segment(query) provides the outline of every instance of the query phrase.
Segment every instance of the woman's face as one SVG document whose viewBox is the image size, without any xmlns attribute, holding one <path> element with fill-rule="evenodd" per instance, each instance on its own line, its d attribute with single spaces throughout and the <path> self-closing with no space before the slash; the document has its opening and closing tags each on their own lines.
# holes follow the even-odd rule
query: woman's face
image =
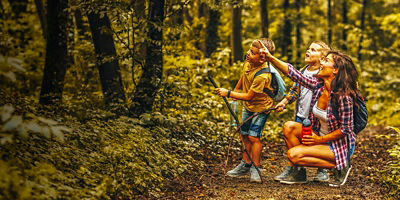
<svg viewBox="0 0 400 200">
<path fill-rule="evenodd" d="M 319 45 L 315 43 L 312 43 L 309 47 L 307 51 L 306 52 L 305 58 L 305 62 L 310 65 L 312 65 L 320 61 L 322 53 L 321 55 L 321 52 L 319 50 L 323 48 Z"/>
<path fill-rule="evenodd" d="M 327 55 L 329 56 L 323 57 L 321 58 L 319 62 L 320 62 L 320 69 L 317 75 L 317 77 L 323 78 L 324 77 L 328 77 L 332 76 L 335 70 L 333 56 L 332 54 Z"/>
</svg>

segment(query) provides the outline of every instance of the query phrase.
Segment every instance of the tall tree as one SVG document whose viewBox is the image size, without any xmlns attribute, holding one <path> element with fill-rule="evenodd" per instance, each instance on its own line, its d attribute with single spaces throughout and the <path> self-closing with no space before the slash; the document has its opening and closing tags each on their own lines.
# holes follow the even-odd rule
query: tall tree
<svg viewBox="0 0 400 200">
<path fill-rule="evenodd" d="M 92 35 L 93 42 L 96 54 L 98 59 L 97 63 L 100 76 L 100 80 L 104 97 L 104 101 L 106 105 L 110 106 L 114 106 L 125 102 L 125 93 L 123 88 L 121 75 L 119 65 L 116 56 L 117 56 L 113 38 L 112 34 L 110 20 L 104 10 L 99 12 L 93 12 L 88 14 L 88 18 Z"/>
<path fill-rule="evenodd" d="M 347 15 L 348 11 L 348 7 L 347 2 L 346 0 L 342 0 L 342 21 L 343 25 L 342 40 L 342 45 L 341 45 L 343 50 L 347 50 L 347 43 L 346 45 L 347 39 L 347 31 L 348 19 Z"/>
<path fill-rule="evenodd" d="M 284 0 L 283 8 L 284 10 L 284 22 L 283 33 L 282 52 L 282 56 L 287 56 L 289 62 L 291 62 L 292 58 L 292 47 L 291 49 L 292 44 L 291 35 L 292 29 L 292 25 L 290 17 L 290 13 L 292 13 L 288 11 L 290 8 L 290 0 Z"/>
<path fill-rule="evenodd" d="M 361 61 L 362 57 L 361 51 L 362 49 L 362 45 L 364 33 L 365 27 L 365 17 L 366 11 L 368 4 L 368 0 L 363 0 L 362 7 L 361 17 L 360 21 L 361 21 L 360 25 L 360 29 L 361 33 L 358 46 L 357 55 L 359 61 Z"/>
<path fill-rule="evenodd" d="M 194 33 L 196 38 L 198 38 L 195 42 L 195 47 L 199 50 L 200 50 L 204 53 L 206 48 L 205 45 L 204 39 L 204 35 L 202 33 L 204 32 L 203 28 L 204 30 L 203 24 L 199 23 L 194 28 Z M 198 0 L 197 3 L 197 15 L 198 19 L 200 19 L 204 17 L 206 17 L 207 4 L 202 1 L 203 0 Z"/>
<path fill-rule="evenodd" d="M 233 60 L 234 62 L 239 61 L 243 59 L 243 55 L 242 38 L 242 24 L 241 19 L 242 13 L 241 0 L 235 0 L 233 3 L 233 7 L 232 34 L 232 42 Z"/>
<path fill-rule="evenodd" d="M 302 21 L 301 11 L 300 10 L 302 6 L 302 4 L 301 0 L 297 0 L 295 1 L 296 11 L 296 62 L 297 66 L 300 62 L 301 56 L 301 51 L 302 37 L 301 33 Z"/>
<path fill-rule="evenodd" d="M 268 38 L 269 36 L 269 27 L 268 10 L 268 0 L 260 0 L 260 11 L 261 21 L 262 37 Z"/>
<path fill-rule="evenodd" d="M 206 57 L 210 57 L 213 52 L 217 49 L 219 41 L 220 40 L 218 34 L 218 28 L 220 17 L 220 13 L 218 9 L 214 8 L 210 8 L 209 11 L 209 17 L 207 25 L 206 45 L 206 51 L 205 55 Z M 219 0 L 216 0 L 215 4 L 217 4 L 214 6 L 219 6 Z"/>
<path fill-rule="evenodd" d="M 132 74 L 132 80 L 133 84 L 136 84 L 135 75 L 135 65 L 138 64 L 142 65 L 143 64 L 146 57 L 146 47 L 145 43 L 140 41 L 136 39 L 136 35 L 140 39 L 146 35 L 146 34 L 143 30 L 145 29 L 146 17 L 146 0 L 133 0 L 131 1 L 131 5 L 133 8 L 132 27 L 132 44 L 133 54 L 131 70 Z M 137 20 L 133 23 L 133 18 Z"/>
<path fill-rule="evenodd" d="M 43 0 L 35 0 L 35 3 L 38 14 L 39 15 L 40 23 L 41 24 L 43 37 L 46 38 L 47 34 L 47 28 L 46 15 Z"/>
<path fill-rule="evenodd" d="M 149 10 L 148 37 L 150 40 L 147 44 L 146 56 L 146 60 L 142 76 L 138 84 L 135 92 L 133 101 L 137 104 L 134 108 L 136 112 L 135 114 L 139 115 L 146 112 L 151 112 L 153 105 L 156 93 L 160 86 L 162 78 L 163 68 L 163 58 L 162 47 L 163 41 L 162 37 L 163 33 L 162 28 L 159 27 L 163 25 L 164 17 L 164 8 L 165 0 L 149 0 Z"/>
<path fill-rule="evenodd" d="M 328 0 L 328 42 L 330 46 L 332 43 L 332 13 L 331 0 Z"/>
<path fill-rule="evenodd" d="M 65 74 L 69 64 L 67 57 L 67 35 L 66 33 L 68 17 L 67 9 L 68 5 L 68 0 L 52 0 L 47 2 L 47 18 L 48 28 L 47 35 L 46 56 L 45 65 L 39 103 L 46 105 L 53 105 L 60 104 L 62 100 L 62 95 L 64 83 Z"/>
</svg>

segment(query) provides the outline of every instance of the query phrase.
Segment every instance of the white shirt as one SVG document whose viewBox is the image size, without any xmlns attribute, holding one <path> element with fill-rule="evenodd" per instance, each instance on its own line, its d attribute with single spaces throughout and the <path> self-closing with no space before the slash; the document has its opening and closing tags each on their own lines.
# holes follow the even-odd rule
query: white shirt
<svg viewBox="0 0 400 200">
<path fill-rule="evenodd" d="M 325 135 L 329 133 L 328 121 L 327 114 L 327 110 L 323 110 L 317 107 L 317 103 L 316 103 L 313 108 L 313 114 L 314 114 L 317 119 L 318 117 L 321 127 L 320 125 L 320 130 L 319 135 L 321 136 Z"/>
<path fill-rule="evenodd" d="M 309 113 L 310 109 L 310 105 L 312 98 L 312 91 L 307 88 L 303 87 L 305 86 L 300 86 L 300 95 L 297 101 L 298 110 L 296 115 L 303 118 L 308 118 Z M 304 70 L 303 74 L 306 76 L 312 77 L 315 74 L 317 74 L 319 70 L 312 71 L 308 71 L 308 68 Z"/>
</svg>

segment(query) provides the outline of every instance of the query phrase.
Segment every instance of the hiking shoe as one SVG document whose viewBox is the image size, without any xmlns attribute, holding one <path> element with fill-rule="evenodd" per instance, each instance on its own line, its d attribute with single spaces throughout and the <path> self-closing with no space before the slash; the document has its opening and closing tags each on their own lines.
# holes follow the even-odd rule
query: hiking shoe
<svg viewBox="0 0 400 200">
<path fill-rule="evenodd" d="M 292 166 L 287 166 L 282 173 L 274 177 L 275 182 L 276 181 L 280 181 L 284 179 L 290 174 L 294 167 Z"/>
<path fill-rule="evenodd" d="M 298 184 L 305 183 L 307 182 L 306 169 L 303 167 L 293 167 L 293 169 L 287 177 L 280 181 L 281 183 L 288 184 Z"/>
<path fill-rule="evenodd" d="M 227 175 L 231 177 L 238 177 L 243 176 L 248 174 L 250 170 L 250 166 L 247 167 L 245 162 L 244 160 L 240 160 L 242 161 L 233 169 L 227 172 Z"/>
<path fill-rule="evenodd" d="M 352 166 L 350 165 L 341 170 L 337 170 L 336 168 L 332 169 L 333 175 L 333 181 L 332 179 L 329 183 L 329 186 L 334 187 L 339 187 L 345 184 L 350 173 Z"/>
<path fill-rule="evenodd" d="M 262 181 L 260 175 L 258 173 L 257 168 L 256 170 L 255 166 L 251 166 L 250 169 L 250 182 L 254 182 L 261 183 Z M 262 170 L 259 166 L 258 168 L 260 171 L 261 174 L 262 172 Z"/>
<path fill-rule="evenodd" d="M 316 176 L 313 179 L 313 181 L 320 182 L 325 182 L 329 181 L 329 174 L 327 169 L 323 168 L 318 168 Z"/>
</svg>

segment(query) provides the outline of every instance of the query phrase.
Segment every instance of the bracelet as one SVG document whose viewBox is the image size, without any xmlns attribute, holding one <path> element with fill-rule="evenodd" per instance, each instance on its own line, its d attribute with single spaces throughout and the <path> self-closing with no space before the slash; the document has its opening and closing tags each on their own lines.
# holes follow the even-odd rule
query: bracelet
<svg viewBox="0 0 400 200">
<path fill-rule="evenodd" d="M 229 89 L 228 92 L 227 97 L 230 98 L 230 95 L 231 91 Z"/>
</svg>

